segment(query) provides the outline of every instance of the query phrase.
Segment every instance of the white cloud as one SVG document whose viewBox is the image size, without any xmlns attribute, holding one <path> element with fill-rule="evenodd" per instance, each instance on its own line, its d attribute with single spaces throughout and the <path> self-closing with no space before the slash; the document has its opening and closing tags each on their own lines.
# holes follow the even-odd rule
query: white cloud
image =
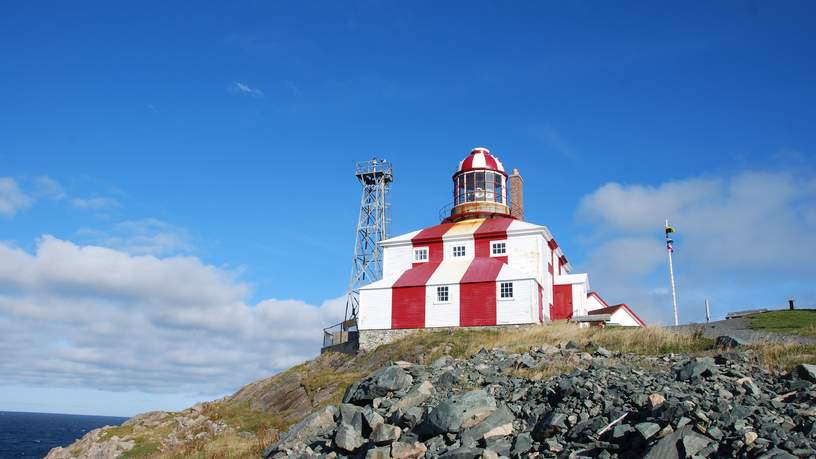
<svg viewBox="0 0 816 459">
<path fill-rule="evenodd" d="M 229 86 L 229 91 L 233 93 L 247 95 L 254 98 L 262 98 L 265 94 L 259 89 L 251 87 L 248 85 L 237 81 Z"/>
<path fill-rule="evenodd" d="M 34 201 L 32 197 L 22 191 L 14 178 L 8 177 L 0 177 L 0 215 L 13 216 L 18 210 L 29 207 Z"/>
<path fill-rule="evenodd" d="M 317 354 L 324 326 L 340 321 L 345 303 L 339 298 L 316 306 L 295 300 L 265 300 L 255 305 L 247 303 L 250 287 L 236 279 L 234 275 L 188 256 L 160 258 L 95 246 L 82 246 L 50 236 L 41 237 L 33 254 L 7 244 L 0 244 L 0 333 L 0 372 L 7 384 L 94 387 L 106 390 L 221 394 Z"/>
<path fill-rule="evenodd" d="M 151 218 L 138 220 L 129 220 L 118 223 L 106 231 L 85 228 L 77 232 L 95 244 L 124 251 L 131 254 L 140 255 L 154 255 L 159 256 L 190 252 L 192 248 L 189 241 L 190 236 L 187 230 L 160 220 Z"/>
<path fill-rule="evenodd" d="M 47 176 L 39 176 L 34 178 L 31 180 L 33 187 L 33 194 L 40 198 L 47 198 L 57 200 L 61 200 L 65 198 L 66 194 L 61 184 L 57 181 Z"/>
<path fill-rule="evenodd" d="M 119 206 L 119 203 L 115 199 L 106 197 L 91 197 L 87 198 L 71 198 L 70 201 L 73 206 L 81 209 L 92 210 L 101 210 L 115 208 Z"/>
<path fill-rule="evenodd" d="M 0 215 L 14 216 L 18 210 L 30 207 L 35 203 L 42 200 L 63 201 L 77 208 L 85 210 L 104 210 L 119 207 L 119 202 L 113 198 L 101 196 L 96 196 L 85 198 L 69 196 L 60 182 L 47 176 L 38 176 L 34 177 L 24 177 L 19 181 L 11 177 L 0 177 Z"/>
<path fill-rule="evenodd" d="M 724 309 L 780 305 L 791 295 L 805 302 L 816 301 L 816 292 L 810 285 L 816 270 L 816 246 L 809 241 L 816 228 L 816 188 L 813 180 L 793 173 L 747 171 L 730 177 L 696 178 L 668 182 L 655 186 L 608 183 L 582 199 L 578 214 L 580 219 L 593 225 L 595 232 L 590 240 L 595 244 L 582 268 L 588 269 L 594 287 L 617 302 L 622 301 L 642 308 L 650 319 L 668 322 L 670 302 L 665 248 L 661 229 L 667 216 L 677 229 L 675 258 L 681 301 L 681 320 L 699 319 L 703 298 L 710 298 Z"/>
</svg>

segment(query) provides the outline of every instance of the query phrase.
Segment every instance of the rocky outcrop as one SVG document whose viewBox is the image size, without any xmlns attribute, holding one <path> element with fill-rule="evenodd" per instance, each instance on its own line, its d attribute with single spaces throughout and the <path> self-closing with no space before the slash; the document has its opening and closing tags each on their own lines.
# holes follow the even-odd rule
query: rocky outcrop
<svg viewBox="0 0 816 459">
<path fill-rule="evenodd" d="M 802 365 L 790 373 L 768 371 L 757 364 L 751 350 L 735 350 L 711 357 L 618 355 L 605 349 L 588 349 L 574 342 L 559 348 L 536 348 L 522 354 L 508 354 L 500 350 L 482 351 L 464 361 L 444 357 L 428 365 L 397 363 L 381 368 L 348 389 L 339 408 L 325 408 L 302 421 L 264 451 L 265 459 L 328 457 L 405 458 L 433 457 L 465 459 L 511 457 L 683 458 L 724 457 L 775 458 L 813 457 L 816 446 L 816 390 L 814 366 Z M 576 369 L 541 380 L 535 378 L 535 371 L 566 362 L 573 364 Z"/>
<path fill-rule="evenodd" d="M 201 403 L 181 412 L 173 413 L 157 411 L 140 414 L 128 420 L 120 426 L 107 426 L 90 431 L 79 440 L 68 447 L 58 447 L 51 450 L 45 459 L 110 459 L 118 457 L 138 446 L 143 450 L 149 452 L 169 451 L 191 441 L 211 439 L 234 429 L 220 421 L 212 419 L 203 413 L 209 404 Z"/>
<path fill-rule="evenodd" d="M 52 449 L 46 457 L 46 459 L 72 459 L 76 458 L 78 452 L 82 451 L 82 457 L 86 457 L 90 459 L 103 459 L 114 458 L 119 456 L 133 448 L 135 443 L 133 439 L 122 439 L 115 435 L 105 439 L 101 438 L 105 435 L 105 429 L 110 426 L 90 431 L 72 446 L 67 448 L 59 447 Z"/>
<path fill-rule="evenodd" d="M 229 445 L 231 455 L 235 453 L 236 443 L 241 449 L 241 455 L 259 456 L 261 443 L 277 438 L 277 427 L 292 425 L 337 398 L 351 381 L 350 377 L 356 374 L 356 367 L 351 370 L 345 367 L 350 361 L 347 356 L 325 355 L 276 375 L 246 385 L 233 395 L 211 402 L 199 403 L 188 409 L 178 412 L 150 412 L 133 417 L 122 425 L 95 429 L 68 447 L 56 448 L 49 453 L 49 458 L 84 458 L 112 459 L 130 450 L 130 457 L 185 457 L 213 443 Z M 382 363 L 377 359 L 354 363 L 366 372 Z"/>
<path fill-rule="evenodd" d="M 286 372 L 276 377 L 263 379 L 247 385 L 229 398 L 229 402 L 236 403 L 247 403 L 250 409 L 257 411 L 268 411 L 272 410 L 288 414 L 283 418 L 295 421 L 301 419 L 299 413 L 307 412 L 313 410 L 313 404 L 303 384 L 303 376 L 298 372 Z"/>
</svg>

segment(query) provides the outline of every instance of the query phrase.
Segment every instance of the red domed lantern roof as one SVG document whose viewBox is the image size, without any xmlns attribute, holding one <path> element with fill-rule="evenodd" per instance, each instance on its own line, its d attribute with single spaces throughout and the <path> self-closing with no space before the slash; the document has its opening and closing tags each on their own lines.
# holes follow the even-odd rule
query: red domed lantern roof
<svg viewBox="0 0 816 459">
<path fill-rule="evenodd" d="M 487 148 L 481 147 L 476 147 L 471 151 L 470 155 L 459 163 L 459 167 L 457 173 L 473 170 L 490 170 L 500 172 L 506 176 L 503 166 L 499 159 L 490 154 L 490 152 Z"/>
</svg>

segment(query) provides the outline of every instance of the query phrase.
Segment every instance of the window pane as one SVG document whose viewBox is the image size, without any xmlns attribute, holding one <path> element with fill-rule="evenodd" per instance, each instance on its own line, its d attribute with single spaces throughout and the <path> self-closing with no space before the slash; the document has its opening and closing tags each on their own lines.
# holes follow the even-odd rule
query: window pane
<svg viewBox="0 0 816 459">
<path fill-rule="evenodd" d="M 500 297 L 503 298 L 513 298 L 513 283 L 511 282 L 504 282 L 500 284 Z"/>
<path fill-rule="evenodd" d="M 494 184 L 494 178 L 495 174 L 491 172 L 487 172 L 485 176 L 486 183 L 485 184 L 486 195 L 485 198 L 488 201 L 495 201 Z"/>
<path fill-rule="evenodd" d="M 485 172 L 475 172 L 475 182 L 476 200 L 483 201 L 485 198 Z"/>
<path fill-rule="evenodd" d="M 448 286 L 440 286 L 442 287 L 437 287 L 437 302 L 447 302 L 449 298 Z"/>
<path fill-rule="evenodd" d="M 504 178 L 502 174 L 496 174 L 495 188 L 496 202 L 503 203 L 503 189 L 502 185 Z"/>
<path fill-rule="evenodd" d="M 465 175 L 466 179 L 466 201 L 468 202 L 473 201 L 474 185 L 473 181 L 474 177 L 473 173 L 469 173 Z"/>
<path fill-rule="evenodd" d="M 458 189 L 458 197 L 457 204 L 461 204 L 464 200 L 465 190 L 465 177 L 460 175 L 457 179 L 458 185 L 457 183 Z"/>
</svg>

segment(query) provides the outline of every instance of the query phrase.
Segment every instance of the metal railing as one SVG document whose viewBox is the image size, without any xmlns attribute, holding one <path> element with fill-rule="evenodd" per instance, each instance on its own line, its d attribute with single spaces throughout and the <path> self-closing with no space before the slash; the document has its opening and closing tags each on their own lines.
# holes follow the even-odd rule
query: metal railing
<svg viewBox="0 0 816 459">
<path fill-rule="evenodd" d="M 439 219 L 444 220 L 452 216 L 453 216 L 452 210 L 458 206 L 468 204 L 476 204 L 481 203 L 488 204 L 481 209 L 478 209 L 477 212 L 482 213 L 490 213 L 489 206 L 487 205 L 492 204 L 495 206 L 494 213 L 509 213 L 509 204 L 493 200 L 489 200 L 479 199 L 481 200 L 455 202 L 451 202 L 440 208 L 439 213 Z M 466 209 L 463 213 L 468 213 L 471 211 Z"/>
<path fill-rule="evenodd" d="M 373 184 L 382 177 L 387 184 L 393 181 L 393 168 L 391 163 L 383 159 L 373 158 L 370 160 L 357 162 L 355 165 L 355 175 L 362 181 L 367 184 Z"/>
<path fill-rule="evenodd" d="M 323 329 L 323 348 L 329 347 L 345 343 L 349 341 L 357 339 L 358 335 L 356 320 L 347 320 Z"/>
</svg>

